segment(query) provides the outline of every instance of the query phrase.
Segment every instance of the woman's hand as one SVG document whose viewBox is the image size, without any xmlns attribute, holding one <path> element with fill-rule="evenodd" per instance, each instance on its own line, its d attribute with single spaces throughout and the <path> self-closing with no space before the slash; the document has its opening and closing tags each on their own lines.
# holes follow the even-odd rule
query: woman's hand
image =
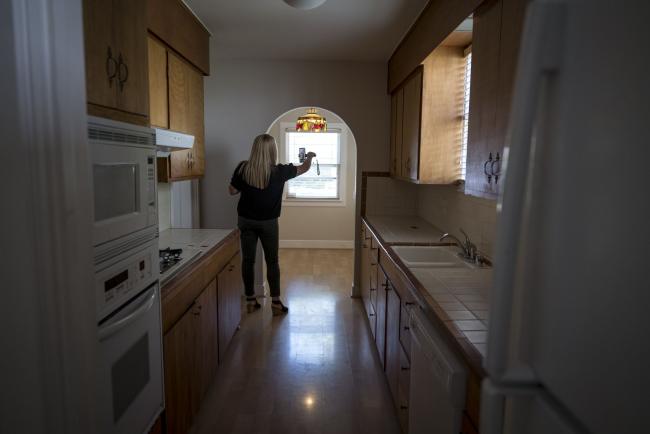
<svg viewBox="0 0 650 434">
<path fill-rule="evenodd" d="M 310 159 L 314 157 L 316 157 L 316 153 L 312 152 L 308 152 L 306 156 L 306 158 L 310 158 Z"/>
</svg>

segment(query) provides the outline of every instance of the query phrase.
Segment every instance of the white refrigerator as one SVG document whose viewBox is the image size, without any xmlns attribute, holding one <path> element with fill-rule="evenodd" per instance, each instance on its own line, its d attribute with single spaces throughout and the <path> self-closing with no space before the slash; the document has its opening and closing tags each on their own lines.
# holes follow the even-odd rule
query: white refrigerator
<svg viewBox="0 0 650 434">
<path fill-rule="evenodd" d="M 482 387 L 481 434 L 650 433 L 650 212 L 650 23 L 650 5 L 641 1 L 582 0 L 538 1 L 529 4 L 521 48 L 505 157 L 505 178 L 499 200 L 495 267 L 485 368 L 488 374 Z"/>
</svg>

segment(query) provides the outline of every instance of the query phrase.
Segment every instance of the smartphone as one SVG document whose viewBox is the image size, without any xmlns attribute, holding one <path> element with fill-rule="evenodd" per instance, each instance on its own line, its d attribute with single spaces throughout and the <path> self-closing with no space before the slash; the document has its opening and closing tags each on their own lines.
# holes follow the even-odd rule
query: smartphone
<svg viewBox="0 0 650 434">
<path fill-rule="evenodd" d="M 306 148 L 299 148 L 299 162 L 302 163 L 304 162 L 306 153 Z"/>
</svg>

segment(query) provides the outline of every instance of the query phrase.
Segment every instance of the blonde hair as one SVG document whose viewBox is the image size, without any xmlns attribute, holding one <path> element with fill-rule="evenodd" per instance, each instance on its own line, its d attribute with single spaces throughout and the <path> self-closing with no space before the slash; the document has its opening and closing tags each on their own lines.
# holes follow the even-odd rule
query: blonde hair
<svg viewBox="0 0 650 434">
<path fill-rule="evenodd" d="M 273 136 L 266 134 L 261 134 L 254 139 L 249 160 L 244 162 L 240 167 L 239 172 L 242 176 L 245 182 L 249 185 L 261 189 L 268 187 L 272 169 L 276 166 L 278 153 L 276 141 Z"/>
</svg>

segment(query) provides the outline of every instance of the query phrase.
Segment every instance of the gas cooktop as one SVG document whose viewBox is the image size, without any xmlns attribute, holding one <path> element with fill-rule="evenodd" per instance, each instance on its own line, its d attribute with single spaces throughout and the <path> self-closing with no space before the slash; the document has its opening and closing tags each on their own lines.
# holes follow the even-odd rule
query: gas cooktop
<svg viewBox="0 0 650 434">
<path fill-rule="evenodd" d="M 169 248 L 159 250 L 160 268 L 160 274 L 163 274 L 175 265 L 182 260 L 181 253 L 182 255 L 182 249 L 173 249 Z"/>
</svg>

